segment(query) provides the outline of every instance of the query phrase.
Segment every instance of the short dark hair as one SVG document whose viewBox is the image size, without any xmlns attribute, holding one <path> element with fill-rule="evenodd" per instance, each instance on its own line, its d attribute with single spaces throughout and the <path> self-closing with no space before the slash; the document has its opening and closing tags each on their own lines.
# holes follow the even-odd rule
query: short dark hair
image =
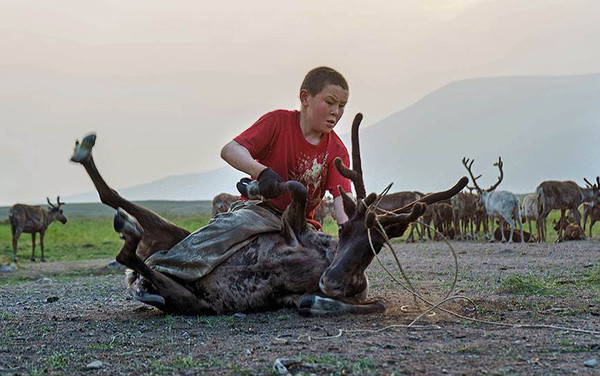
<svg viewBox="0 0 600 376">
<path fill-rule="evenodd" d="M 349 90 L 348 85 L 344 77 L 340 73 L 333 69 L 328 67 L 323 66 L 315 68 L 308 72 L 303 81 L 300 90 L 305 89 L 312 96 L 314 96 L 321 92 L 327 85 L 337 85 L 346 90 Z"/>
</svg>

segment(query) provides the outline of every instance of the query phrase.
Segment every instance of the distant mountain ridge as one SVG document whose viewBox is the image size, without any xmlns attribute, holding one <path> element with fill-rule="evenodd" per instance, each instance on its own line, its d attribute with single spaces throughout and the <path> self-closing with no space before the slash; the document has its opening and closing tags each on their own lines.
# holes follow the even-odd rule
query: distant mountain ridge
<svg viewBox="0 0 600 376">
<path fill-rule="evenodd" d="M 416 103 L 371 126 L 362 128 L 360 133 L 363 168 L 367 191 L 378 191 L 394 181 L 392 191 L 407 190 L 432 191 L 447 188 L 467 172 L 461 164 L 462 157 L 475 158 L 474 172 L 483 175 L 478 182 L 484 189 L 494 183 L 498 173 L 493 164 L 500 155 L 504 162 L 504 180 L 499 188 L 517 193 L 530 192 L 543 180 L 574 180 L 583 185 L 582 178 L 600 176 L 600 105 L 600 73 L 585 75 L 549 77 L 543 76 L 477 78 L 453 82 L 429 94 Z M 167 177 L 153 182 L 119 190 L 122 195 L 133 200 L 207 200 L 222 192 L 235 193 L 235 183 L 245 175 L 229 167 L 223 167 L 215 170 L 201 173 Z M 66 197 L 64 201 L 79 202 L 97 201 L 97 194 L 91 193 Z M 350 135 L 344 134 L 342 138 L 350 151 Z"/>
<path fill-rule="evenodd" d="M 119 194 L 128 199 L 137 201 L 146 200 L 167 200 L 182 201 L 211 200 L 216 195 L 223 192 L 237 194 L 236 187 L 236 183 L 245 175 L 241 172 L 229 167 L 222 167 L 215 170 L 198 173 L 173 176 L 169 176 L 155 181 L 118 190 Z M 97 192 L 88 193 L 78 194 L 64 197 L 64 200 L 70 202 L 95 202 L 99 201 Z"/>
</svg>

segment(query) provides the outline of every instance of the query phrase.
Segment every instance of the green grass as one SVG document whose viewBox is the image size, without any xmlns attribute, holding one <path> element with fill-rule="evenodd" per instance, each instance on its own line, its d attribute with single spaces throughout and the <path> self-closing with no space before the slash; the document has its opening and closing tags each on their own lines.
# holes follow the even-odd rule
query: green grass
<svg viewBox="0 0 600 376">
<path fill-rule="evenodd" d="M 101 217 L 97 218 L 87 217 L 71 217 L 66 224 L 53 223 L 46 232 L 44 240 L 45 248 L 45 258 L 49 261 L 65 261 L 107 258 L 114 257 L 122 246 L 123 242 L 113 228 L 112 217 Z M 10 226 L 4 222 L 0 227 L 0 262 L 7 263 L 12 257 L 12 244 Z M 190 230 L 194 230 L 205 225 L 210 219 L 208 215 L 199 215 L 197 216 L 175 216 L 168 219 L 180 226 Z M 18 243 L 17 255 L 20 263 L 28 263 L 31 252 L 31 234 L 22 234 Z M 39 260 L 41 256 L 38 233 L 36 237 L 36 244 L 35 257 Z"/>
<path fill-rule="evenodd" d="M 70 215 L 65 225 L 58 223 L 53 223 L 46 232 L 45 241 L 45 256 L 48 261 L 63 261 L 82 260 L 114 257 L 120 249 L 123 244 L 117 233 L 113 230 L 112 210 L 99 204 L 73 204 L 73 206 L 81 206 L 78 212 L 91 211 L 85 216 Z M 198 208 L 198 214 L 181 214 L 186 203 L 174 202 L 147 202 L 153 205 L 159 213 L 176 224 L 189 230 L 193 231 L 205 225 L 210 218 L 205 209 L 200 203 L 187 203 Z M 0 223 L 0 265 L 9 263 L 12 257 L 12 244 L 10 228 L 6 220 Z M 22 234 L 19 240 L 17 254 L 20 263 L 28 263 L 31 252 L 31 234 Z M 332 218 L 327 217 L 322 228 L 324 232 L 333 236 L 337 236 L 338 226 Z M 552 242 L 556 239 L 557 233 L 548 225 L 548 241 Z M 551 224 L 553 219 L 558 219 L 560 212 L 552 211 L 547 222 Z M 39 235 L 36 235 L 36 259 L 40 259 Z M 594 227 L 594 238 L 600 237 L 600 224 Z M 104 213 L 103 208 L 107 208 L 109 215 Z M 408 232 L 400 239 L 407 239 Z M 534 224 L 533 232 L 536 232 Z"/>
<path fill-rule="evenodd" d="M 523 295 L 559 295 L 560 291 L 554 281 L 544 279 L 531 273 L 526 275 L 514 274 L 502 280 L 500 284 L 500 291 L 505 292 Z"/>
</svg>

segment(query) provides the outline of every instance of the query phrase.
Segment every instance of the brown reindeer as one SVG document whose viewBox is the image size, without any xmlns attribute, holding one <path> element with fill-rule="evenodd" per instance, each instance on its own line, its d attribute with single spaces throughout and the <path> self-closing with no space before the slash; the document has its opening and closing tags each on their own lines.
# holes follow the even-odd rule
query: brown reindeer
<svg viewBox="0 0 600 376">
<path fill-rule="evenodd" d="M 378 213 L 384 213 L 387 211 L 393 211 L 406 205 L 409 203 L 420 199 L 423 195 L 422 193 L 414 191 L 403 191 L 399 192 L 396 192 L 383 196 L 377 205 Z M 415 228 L 414 224 L 409 225 L 411 228 L 407 241 L 410 242 L 414 241 L 414 236 L 413 232 Z M 417 236 L 421 237 L 420 232 Z M 420 231 L 417 229 L 418 233 Z"/>
<path fill-rule="evenodd" d="M 581 228 L 577 223 L 572 222 L 571 223 L 567 217 L 562 217 L 559 221 L 553 220 L 553 227 L 557 233 L 562 232 L 564 233 L 562 240 L 566 241 L 579 240 L 585 239 L 584 231 Z"/>
<path fill-rule="evenodd" d="M 144 285 L 148 292 L 136 298 L 167 312 L 183 314 L 211 314 L 276 309 L 286 306 L 297 306 L 301 314 L 329 314 L 382 312 L 385 308 L 380 302 L 367 302 L 368 281 L 364 271 L 385 243 L 382 230 L 391 238 L 402 235 L 410 223 L 424 212 L 426 205 L 452 196 L 466 185 L 467 179 L 463 178 L 450 190 L 433 194 L 410 203 L 393 214 L 376 215 L 371 208 L 378 196 L 373 193 L 367 196 L 363 181 L 358 139 L 358 127 L 362 118 L 359 113 L 354 120 L 352 128 L 352 170 L 347 169 L 338 158 L 334 163 L 341 174 L 353 181 L 356 193 L 356 202 L 341 189 L 344 211 L 350 220 L 340 225 L 339 240 L 310 229 L 305 219 L 306 187 L 295 181 L 284 182 L 281 187 L 290 193 L 292 200 L 282 217 L 280 230 L 261 234 L 239 249 L 205 276 L 194 280 L 188 280 L 152 268 L 143 261 L 158 252 L 189 243 L 181 241 L 190 233 L 165 220 L 156 214 L 124 199 L 115 191 L 108 187 L 98 172 L 91 155 L 96 135 L 85 137 L 81 144 L 77 143 L 72 160 L 83 165 L 97 188 L 101 201 L 116 209 L 115 229 L 122 234 L 125 244 L 115 259 L 135 271 L 130 288 Z M 187 249 L 192 256 L 195 249 Z"/>
<path fill-rule="evenodd" d="M 335 219 L 334 202 L 332 198 L 328 197 L 322 200 L 319 206 L 315 210 L 313 219 L 321 224 L 323 224 L 325 217 L 330 217 Z"/>
<path fill-rule="evenodd" d="M 462 192 L 453 197 L 451 200 L 453 211 L 453 220 L 456 237 L 460 240 L 467 239 L 474 239 L 473 226 L 478 204 L 478 197 L 470 193 Z M 467 229 L 469 229 L 469 237 L 467 234 Z"/>
<path fill-rule="evenodd" d="M 591 203 L 583 203 L 584 207 L 583 214 L 583 231 L 585 232 L 588 217 L 590 218 L 589 233 L 589 237 L 591 240 L 593 235 L 592 230 L 595 223 L 600 220 L 600 205 L 596 202 Z"/>
<path fill-rule="evenodd" d="M 521 207 L 521 220 L 523 224 L 528 223 L 529 227 L 529 233 L 532 234 L 532 226 L 531 221 L 537 221 L 538 213 L 538 208 L 537 199 L 535 194 L 531 194 L 524 197 Z M 531 236 L 529 241 L 535 241 L 535 237 Z"/>
<path fill-rule="evenodd" d="M 476 182 L 482 175 L 475 177 L 472 171 L 472 167 L 474 160 L 463 158 L 462 163 L 469 173 L 473 183 L 479 194 L 479 202 L 484 205 L 488 216 L 493 219 L 496 217 L 507 222 L 510 226 L 511 230 L 508 241 L 509 243 L 513 243 L 513 234 L 516 228 L 515 222 L 517 222 L 520 232 L 522 232 L 522 226 L 520 212 L 520 202 L 516 195 L 507 191 L 496 191 L 496 189 L 503 179 L 503 163 L 500 156 L 498 160 L 494 165 L 499 168 L 499 174 L 497 182 L 485 190 L 481 189 Z M 504 231 L 501 231 L 501 243 L 506 241 Z M 520 242 L 524 242 L 523 236 Z"/>
<path fill-rule="evenodd" d="M 511 232 L 511 228 L 509 227 L 508 223 L 504 222 L 500 225 L 500 220 L 497 221 L 498 226 L 493 234 L 495 241 L 501 241 L 503 237 L 508 238 Z M 515 242 L 521 242 L 521 238 L 525 242 L 531 242 L 533 238 L 530 233 L 524 230 L 522 232 L 517 229 L 513 231 L 512 240 Z M 504 233 L 503 235 L 501 232 L 501 228 Z"/>
<path fill-rule="evenodd" d="M 35 242 L 36 232 L 40 234 L 41 261 L 45 262 L 44 251 L 44 235 L 50 224 L 56 220 L 64 224 L 68 221 L 63 214 L 61 207 L 64 203 L 60 202 L 60 198 L 57 196 L 57 205 L 52 204 L 47 197 L 47 201 L 50 206 L 49 210 L 44 209 L 39 206 L 33 206 L 22 204 L 15 204 L 10 209 L 8 215 L 12 235 L 13 257 L 13 261 L 17 261 L 17 244 L 21 233 L 29 233 L 32 237 L 32 252 L 30 260 L 35 262 Z"/>
<path fill-rule="evenodd" d="M 212 217 L 214 217 L 218 214 L 227 212 L 232 204 L 236 201 L 238 201 L 239 197 L 228 193 L 220 193 L 213 198 L 212 203 Z"/>
<path fill-rule="evenodd" d="M 449 203 L 443 202 L 439 202 L 433 205 L 434 216 L 433 217 L 434 226 L 438 232 L 447 237 L 451 239 L 455 239 L 455 231 L 453 227 L 453 206 Z M 437 235 L 435 239 L 440 239 Z"/>
<path fill-rule="evenodd" d="M 596 184 L 594 185 L 585 179 L 583 180 L 588 184 L 588 188 L 583 188 L 572 181 L 545 181 L 539 184 L 535 191 L 538 204 L 538 242 L 546 241 L 546 219 L 551 210 L 561 210 L 561 222 L 565 215 L 566 210 L 571 210 L 578 215 L 578 206 L 584 202 L 589 202 L 596 201 L 599 196 L 600 177 L 596 177 Z M 562 226 L 558 234 L 557 242 L 561 241 L 563 237 Z M 576 224 L 580 224 L 579 217 Z"/>
</svg>

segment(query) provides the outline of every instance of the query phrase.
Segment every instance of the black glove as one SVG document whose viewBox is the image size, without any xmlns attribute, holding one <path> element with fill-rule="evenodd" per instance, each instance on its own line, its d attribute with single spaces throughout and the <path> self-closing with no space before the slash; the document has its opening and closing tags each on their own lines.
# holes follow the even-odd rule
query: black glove
<svg viewBox="0 0 600 376">
<path fill-rule="evenodd" d="M 266 168 L 257 176 L 259 192 L 265 199 L 272 199 L 277 197 L 282 194 L 282 190 L 280 189 L 279 184 L 283 182 L 282 178 L 274 171 L 270 168 Z"/>
</svg>

